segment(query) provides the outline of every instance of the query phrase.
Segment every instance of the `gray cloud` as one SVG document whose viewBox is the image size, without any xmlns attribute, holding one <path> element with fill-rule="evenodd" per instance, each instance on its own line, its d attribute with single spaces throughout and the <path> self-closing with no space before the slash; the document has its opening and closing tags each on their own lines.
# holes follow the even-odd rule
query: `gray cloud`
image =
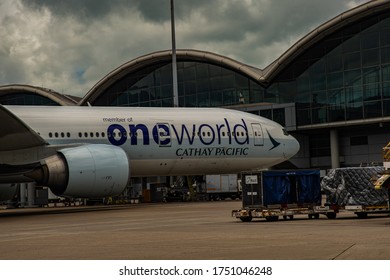
<svg viewBox="0 0 390 280">
<path fill-rule="evenodd" d="M 169 0 L 113 0 L 109 1 L 83 0 L 52 1 L 36 0 L 0 1 L 0 84 L 23 83 L 47 87 L 64 93 L 82 96 L 102 77 L 120 65 L 141 55 L 156 51 L 169 49 L 171 45 Z M 262 69 L 278 57 L 300 38 L 321 24 L 339 14 L 366 1 L 340 0 L 321 1 L 317 0 L 278 1 L 266 0 L 175 0 L 176 35 L 176 48 L 190 48 L 209 51 L 228 56 Z"/>
<path fill-rule="evenodd" d="M 58 16 L 65 16 L 74 17 L 81 21 L 95 19 L 101 19 L 113 12 L 121 10 L 131 6 L 133 1 L 114 0 L 106 1 L 84 0 L 80 1 L 80 0 L 53 1 L 47 0 L 22 0 L 23 5 L 27 8 L 31 9 L 40 10 L 43 8 L 49 9 L 53 15 Z"/>
</svg>

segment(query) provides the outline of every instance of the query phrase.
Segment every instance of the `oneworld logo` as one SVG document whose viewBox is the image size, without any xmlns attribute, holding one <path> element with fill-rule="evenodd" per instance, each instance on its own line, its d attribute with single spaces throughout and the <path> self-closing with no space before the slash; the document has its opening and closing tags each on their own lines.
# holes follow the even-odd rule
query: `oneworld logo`
<svg viewBox="0 0 390 280">
<path fill-rule="evenodd" d="M 239 145 L 249 144 L 249 138 L 248 127 L 245 121 L 241 118 L 241 122 L 233 125 L 229 123 L 228 119 L 224 118 L 223 122 L 219 124 L 209 124 L 205 123 L 201 124 L 194 124 L 190 125 L 180 124 L 157 123 L 152 128 L 144 124 L 131 124 L 127 125 L 117 124 L 111 124 L 107 129 L 108 140 L 112 145 L 119 146 L 123 145 L 128 142 L 131 145 L 139 145 L 142 140 L 142 145 L 150 145 L 152 141 L 161 146 L 170 146 L 172 142 L 172 135 L 177 141 L 178 145 L 193 145 L 198 139 L 203 145 L 222 144 L 223 139 L 227 140 L 228 144 L 232 144 L 235 143 Z"/>
</svg>

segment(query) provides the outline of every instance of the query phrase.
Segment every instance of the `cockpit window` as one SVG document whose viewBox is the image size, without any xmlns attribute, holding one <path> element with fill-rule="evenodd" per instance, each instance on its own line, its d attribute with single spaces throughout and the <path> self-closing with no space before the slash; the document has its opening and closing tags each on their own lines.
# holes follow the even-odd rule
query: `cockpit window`
<svg viewBox="0 0 390 280">
<path fill-rule="evenodd" d="M 290 135 L 288 131 L 287 130 L 283 128 L 282 130 L 284 135 L 287 136 L 289 136 Z"/>
</svg>

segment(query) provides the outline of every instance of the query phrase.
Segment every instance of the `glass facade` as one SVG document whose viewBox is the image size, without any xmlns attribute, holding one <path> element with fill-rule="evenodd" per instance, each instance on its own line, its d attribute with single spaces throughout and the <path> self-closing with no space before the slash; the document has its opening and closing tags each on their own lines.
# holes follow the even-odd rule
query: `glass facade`
<svg viewBox="0 0 390 280">
<path fill-rule="evenodd" d="M 32 93 L 20 92 L 15 92 L 8 94 L 0 95 L 0 104 L 5 105 L 38 105 L 55 106 L 60 105 L 58 104 L 52 100 L 46 97 Z"/>
<path fill-rule="evenodd" d="M 178 81 L 179 107 L 214 107 L 232 105 L 243 103 L 255 103 L 264 101 L 264 88 L 243 75 L 220 66 L 202 62 L 177 62 L 177 69 Z M 154 65 L 139 72 L 130 74 L 109 87 L 105 92 L 94 101 L 94 105 L 111 105 L 153 107 L 172 107 L 173 103 L 172 92 L 172 64 L 168 63 L 163 65 Z"/>
<path fill-rule="evenodd" d="M 362 20 L 331 34 L 309 48 L 278 74 L 278 76 L 265 87 L 252 79 L 225 67 L 205 62 L 191 61 L 181 61 L 177 62 L 179 99 L 179 107 L 215 107 L 242 104 L 265 103 L 271 104 L 296 103 L 296 121 L 298 126 L 390 116 L 390 18 L 388 13 Z M 150 66 L 122 78 L 113 84 L 94 101 L 92 105 L 163 107 L 173 106 L 172 70 L 170 61 Z M 270 117 L 283 124 L 283 112 L 270 112 L 266 110 L 252 113 Z"/>
<path fill-rule="evenodd" d="M 390 17 L 381 15 L 355 24 L 329 36 L 295 60 L 293 64 L 283 71 L 272 85 L 275 93 L 275 102 L 295 102 L 297 113 L 297 125 L 306 125 L 390 116 L 390 57 Z"/>
</svg>

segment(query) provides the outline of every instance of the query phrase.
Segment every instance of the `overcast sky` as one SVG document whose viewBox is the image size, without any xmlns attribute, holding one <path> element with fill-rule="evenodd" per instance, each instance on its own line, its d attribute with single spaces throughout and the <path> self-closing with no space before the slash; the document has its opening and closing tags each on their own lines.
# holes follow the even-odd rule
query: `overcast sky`
<svg viewBox="0 0 390 280">
<path fill-rule="evenodd" d="M 82 96 L 104 76 L 122 64 L 139 56 L 171 48 L 170 0 L 30 0 L 0 0 L 0 85 L 13 84 L 26 84 L 46 87 L 62 93 Z M 368 1 L 363 0 L 190 0 L 175 0 L 176 42 L 177 49 L 186 48 L 208 51 L 223 55 L 262 69 L 277 58 L 303 36 L 318 26 L 343 12 Z"/>
</svg>

